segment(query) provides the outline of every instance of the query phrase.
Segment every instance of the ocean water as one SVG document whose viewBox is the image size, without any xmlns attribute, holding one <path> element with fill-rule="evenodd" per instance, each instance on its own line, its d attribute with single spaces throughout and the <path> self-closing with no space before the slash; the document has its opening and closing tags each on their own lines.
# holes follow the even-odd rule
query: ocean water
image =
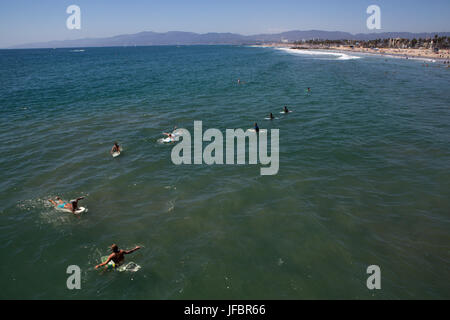
<svg viewBox="0 0 450 320">
<path fill-rule="evenodd" d="M 268 48 L 223 46 L 147 47 L 21 50 L 0 50 L 0 151 L 1 155 L 0 206 L 0 298 L 36 299 L 450 299 L 450 70 L 438 64 L 365 55 L 296 53 Z M 170 156 L 173 145 L 158 144 L 161 135 L 176 126 L 192 131 L 194 119 L 203 121 L 203 128 L 249 128 L 257 121 L 260 128 L 280 129 L 280 167 L 277 175 L 260 176 L 260 165 L 173 165 Z M 113 242 L 126 250 L 140 244 L 142 249 L 125 258 L 142 266 L 138 272 L 102 272 L 94 269 Z M 80 218 L 54 210 L 47 199 L 59 196 L 67 200 L 84 194 L 87 198 L 79 203 L 89 211 Z M 368 265 L 379 265 L 381 272 L 381 290 L 369 290 L 366 285 Z M 78 265 L 81 269 L 81 290 L 67 290 L 67 266 Z M 108 153 L 116 139 L 124 148 L 122 156 L 113 159 Z M 284 104 L 294 111 L 287 115 L 278 114 Z M 280 119 L 264 121 L 270 111 Z"/>
</svg>

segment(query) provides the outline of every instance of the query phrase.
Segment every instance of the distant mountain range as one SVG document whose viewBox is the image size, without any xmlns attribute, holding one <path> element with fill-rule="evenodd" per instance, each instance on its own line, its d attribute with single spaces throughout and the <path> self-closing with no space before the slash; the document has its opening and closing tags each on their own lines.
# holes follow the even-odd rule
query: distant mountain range
<svg viewBox="0 0 450 320">
<path fill-rule="evenodd" d="M 353 34 L 345 32 L 335 31 L 331 31 L 309 30 L 310 31 L 291 31 L 274 34 L 262 34 L 246 36 L 232 33 L 211 33 L 201 34 L 189 32 L 172 31 L 164 33 L 148 32 L 142 32 L 134 34 L 127 34 L 104 38 L 88 38 L 73 40 L 67 40 L 33 43 L 13 46 L 11 49 L 31 48 L 58 48 L 81 47 L 131 46 L 172 45 L 194 45 L 235 44 L 233 45 L 252 44 L 270 42 L 280 42 L 284 40 L 292 41 L 318 39 L 326 40 L 370 40 L 388 38 L 407 38 L 409 39 L 434 37 L 436 33 L 440 36 L 450 36 L 450 32 L 421 33 L 399 32 L 373 33 L 366 33 Z"/>
</svg>

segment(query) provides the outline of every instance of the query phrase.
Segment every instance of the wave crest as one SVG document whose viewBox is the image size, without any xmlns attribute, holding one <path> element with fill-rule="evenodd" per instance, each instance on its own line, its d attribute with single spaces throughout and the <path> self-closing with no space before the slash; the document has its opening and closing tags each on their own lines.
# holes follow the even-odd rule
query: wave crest
<svg viewBox="0 0 450 320">
<path fill-rule="evenodd" d="M 299 49 L 281 48 L 277 48 L 275 49 L 280 50 L 288 53 L 300 55 L 319 56 L 331 56 L 338 57 L 335 59 L 330 59 L 333 60 L 348 60 L 359 59 L 362 57 L 349 55 L 344 53 L 327 51 L 323 51 L 312 49 L 313 50 Z"/>
</svg>

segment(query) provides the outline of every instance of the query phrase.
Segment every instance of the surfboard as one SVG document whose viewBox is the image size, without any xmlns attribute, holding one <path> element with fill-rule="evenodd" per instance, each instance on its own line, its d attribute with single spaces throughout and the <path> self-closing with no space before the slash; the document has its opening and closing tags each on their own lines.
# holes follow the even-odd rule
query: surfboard
<svg viewBox="0 0 450 320">
<path fill-rule="evenodd" d="M 116 264 L 112 261 L 110 261 L 105 268 L 109 270 L 115 270 L 121 272 L 127 271 L 130 272 L 134 272 L 138 271 L 141 267 L 134 262 L 131 261 L 125 264 L 119 265 Z M 101 258 L 101 262 L 103 263 L 107 260 L 109 256 L 102 256 Z"/>
<path fill-rule="evenodd" d="M 85 212 L 88 210 L 84 207 L 80 207 L 73 213 L 78 214 L 80 214 Z M 72 213 L 72 211 L 68 209 L 64 208 L 60 208 L 56 207 L 57 210 L 66 212 L 71 213 Z"/>
<path fill-rule="evenodd" d="M 180 140 L 180 136 L 175 134 L 172 134 L 172 137 L 161 138 L 157 140 L 159 141 L 157 142 L 163 143 L 167 143 L 176 142 Z"/>
<path fill-rule="evenodd" d="M 251 132 L 255 132 L 257 131 L 253 128 L 249 128 L 251 129 L 249 129 L 247 130 Z M 265 132 L 268 130 L 264 129 L 259 129 L 259 132 Z"/>
<path fill-rule="evenodd" d="M 273 120 L 278 119 L 278 117 L 270 118 L 271 117 L 267 117 L 263 119 L 268 120 Z"/>
<path fill-rule="evenodd" d="M 112 157 L 114 157 L 114 158 L 119 156 L 123 150 L 123 148 L 121 147 L 119 147 L 119 151 L 114 152 L 112 153 Z"/>
<path fill-rule="evenodd" d="M 173 138 L 168 137 L 166 138 L 161 139 L 161 142 L 166 143 L 174 142 L 177 141 Z"/>
<path fill-rule="evenodd" d="M 84 207 L 79 207 L 78 210 L 75 211 L 76 214 L 80 214 L 86 212 L 87 209 Z"/>
<path fill-rule="evenodd" d="M 282 111 L 279 113 L 284 114 L 287 112 Z M 289 110 L 288 113 L 291 113 L 293 111 Z"/>
</svg>

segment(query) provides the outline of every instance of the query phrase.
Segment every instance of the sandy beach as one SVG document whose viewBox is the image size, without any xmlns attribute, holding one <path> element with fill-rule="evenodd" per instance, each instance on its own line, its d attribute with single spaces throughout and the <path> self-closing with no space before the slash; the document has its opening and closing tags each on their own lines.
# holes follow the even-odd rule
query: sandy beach
<svg viewBox="0 0 450 320">
<path fill-rule="evenodd" d="M 355 52 L 366 53 L 387 55 L 400 56 L 406 58 L 420 58 L 446 60 L 450 60 L 450 50 L 446 49 L 443 49 L 436 53 L 431 49 L 427 49 L 421 48 L 417 49 L 407 48 L 409 49 L 391 48 L 382 48 L 376 49 L 355 47 L 355 48 L 340 46 L 333 46 L 328 49 L 334 50 Z"/>
<path fill-rule="evenodd" d="M 450 50 L 446 49 L 442 49 L 437 53 L 430 49 L 421 48 L 415 49 L 409 48 L 405 49 L 395 48 L 375 48 L 377 49 L 359 47 L 339 46 L 327 46 L 303 44 L 301 45 L 282 43 L 271 43 L 257 46 L 265 47 L 286 48 L 290 49 L 313 50 L 330 50 L 338 52 L 349 52 L 371 54 L 383 55 L 401 58 L 415 58 L 413 59 L 421 58 L 429 60 L 435 60 L 446 63 L 450 62 Z"/>
</svg>

